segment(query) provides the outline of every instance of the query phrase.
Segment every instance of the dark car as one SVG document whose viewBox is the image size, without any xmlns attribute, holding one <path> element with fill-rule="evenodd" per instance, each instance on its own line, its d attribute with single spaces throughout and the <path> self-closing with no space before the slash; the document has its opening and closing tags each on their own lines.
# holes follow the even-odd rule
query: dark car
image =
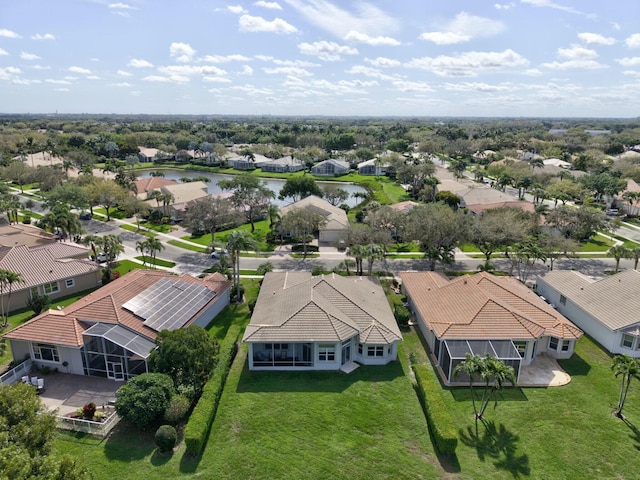
<svg viewBox="0 0 640 480">
<path fill-rule="evenodd" d="M 92 219 L 92 214 L 89 212 L 83 212 L 79 214 L 79 219 L 82 220 L 88 220 Z"/>
</svg>

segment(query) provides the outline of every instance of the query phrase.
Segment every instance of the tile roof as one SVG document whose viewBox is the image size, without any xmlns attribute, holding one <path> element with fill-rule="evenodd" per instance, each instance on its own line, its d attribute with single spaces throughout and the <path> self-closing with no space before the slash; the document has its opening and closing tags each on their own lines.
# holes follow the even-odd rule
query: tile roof
<svg viewBox="0 0 640 480">
<path fill-rule="evenodd" d="M 0 245 L 11 247 L 18 245 L 23 245 L 31 247 L 51 243 L 55 243 L 57 240 L 56 236 L 33 225 L 19 224 L 0 225 Z"/>
<path fill-rule="evenodd" d="M 192 318 L 195 318 L 219 298 L 221 293 L 232 286 L 224 276 L 218 273 L 199 279 L 186 274 L 175 276 L 168 272 L 138 269 L 132 271 L 84 297 L 60 311 L 50 310 L 19 326 L 4 335 L 5 338 L 28 341 L 39 341 L 74 346 L 82 346 L 82 332 L 93 322 L 120 324 L 151 340 L 155 339 L 157 332 L 143 324 L 143 320 L 122 307 L 123 304 L 163 278 L 174 278 L 190 283 L 199 283 L 219 293 Z"/>
<path fill-rule="evenodd" d="M 290 341 L 301 342 L 342 341 L 350 338 L 359 333 L 361 342 L 372 344 L 389 344 L 402 338 L 382 288 L 377 280 L 363 277 L 344 277 L 333 275 L 311 276 L 310 272 L 270 272 L 265 276 L 251 320 L 244 334 L 243 341 L 256 342 Z"/>
<path fill-rule="evenodd" d="M 585 276 L 576 271 L 564 270 L 554 270 L 538 278 L 538 282 L 545 283 L 562 294 L 574 304 L 612 330 L 624 329 L 640 322 L 640 271 L 634 270 L 628 270 L 596 280 Z"/>
<path fill-rule="evenodd" d="M 22 274 L 24 281 L 14 285 L 14 292 L 51 282 L 72 278 L 89 273 L 98 271 L 100 267 L 88 259 L 88 249 L 71 243 L 57 242 L 52 244 L 48 244 L 35 247 L 20 246 L 10 247 L 0 247 L 0 268 Z M 85 259 L 77 259 L 78 255 Z"/>
<path fill-rule="evenodd" d="M 497 277 L 484 272 L 473 275 L 467 275 L 450 280 L 442 274 L 434 272 L 401 272 L 400 276 L 405 290 L 419 314 L 439 338 L 454 339 L 510 339 L 519 340 L 536 339 L 543 335 L 551 335 L 567 339 L 577 339 L 583 334 L 579 329 L 540 298 L 532 291 L 513 277 Z"/>
<path fill-rule="evenodd" d="M 169 185 L 174 185 L 179 183 L 174 180 L 167 179 L 162 177 L 148 177 L 146 178 L 139 178 L 135 183 L 137 190 L 138 195 L 140 195 L 153 190 Z M 146 198 L 146 194 L 144 197 Z"/>
<path fill-rule="evenodd" d="M 282 207 L 280 210 L 281 215 L 284 215 L 290 211 L 299 208 L 311 207 L 316 212 L 322 215 L 326 219 L 326 223 L 320 230 L 338 230 L 346 228 L 350 225 L 348 219 L 346 212 L 342 209 L 336 206 L 331 205 L 330 203 L 315 195 L 310 195 L 302 199 Z"/>
</svg>

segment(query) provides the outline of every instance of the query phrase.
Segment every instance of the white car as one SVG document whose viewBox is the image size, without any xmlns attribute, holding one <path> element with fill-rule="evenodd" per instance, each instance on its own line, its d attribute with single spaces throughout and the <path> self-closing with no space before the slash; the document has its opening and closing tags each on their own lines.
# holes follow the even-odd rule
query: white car
<svg viewBox="0 0 640 480">
<path fill-rule="evenodd" d="M 224 256 L 227 255 L 227 251 L 223 249 L 222 249 L 220 250 L 219 250 L 211 252 L 210 257 L 210 258 L 215 259 L 220 259 Z"/>
</svg>

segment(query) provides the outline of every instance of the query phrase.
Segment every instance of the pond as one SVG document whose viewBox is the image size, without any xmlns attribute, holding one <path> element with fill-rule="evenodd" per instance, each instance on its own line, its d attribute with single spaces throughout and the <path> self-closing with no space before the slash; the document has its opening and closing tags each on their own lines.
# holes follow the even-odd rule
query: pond
<svg viewBox="0 0 640 480">
<path fill-rule="evenodd" d="M 160 169 L 166 179 L 174 180 L 178 181 L 183 178 L 208 177 L 211 181 L 207 183 L 209 193 L 213 194 L 223 192 L 217 184 L 220 180 L 233 178 L 233 175 L 188 170 L 172 169 Z M 360 186 L 355 184 L 342 182 L 327 182 L 317 181 L 321 188 L 325 184 L 329 183 L 336 184 L 349 193 L 349 197 L 345 203 L 351 207 L 356 206 L 362 199 L 353 196 L 354 193 L 366 193 L 366 190 Z M 283 179 L 263 178 L 262 180 L 266 183 L 267 187 L 275 193 L 276 197 L 272 202 L 280 207 L 285 205 L 291 203 L 291 199 L 280 200 L 277 197 L 285 182 Z M 148 178 L 153 170 L 144 170 L 139 172 L 138 178 Z"/>
</svg>

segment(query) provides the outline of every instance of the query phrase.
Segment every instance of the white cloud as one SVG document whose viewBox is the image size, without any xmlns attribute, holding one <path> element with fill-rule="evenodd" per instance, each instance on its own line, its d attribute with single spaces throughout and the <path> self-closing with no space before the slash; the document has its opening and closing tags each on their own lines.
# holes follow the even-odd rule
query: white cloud
<svg viewBox="0 0 640 480">
<path fill-rule="evenodd" d="M 219 55 L 208 55 L 202 58 L 202 61 L 213 63 L 224 63 L 232 61 L 236 61 L 245 62 L 250 61 L 250 58 L 240 54 L 234 54 L 225 56 Z"/>
<path fill-rule="evenodd" d="M 86 77 L 87 79 L 94 80 L 98 80 L 101 78 L 98 76 L 94 75 L 90 75 Z"/>
<path fill-rule="evenodd" d="M 210 65 L 172 65 L 170 66 L 163 66 L 158 68 L 158 72 L 164 75 L 162 78 L 178 83 L 185 83 L 190 81 L 191 77 L 201 76 L 216 77 L 224 76 L 228 73 L 226 71 L 217 67 Z M 147 80 L 150 81 L 163 81 L 154 78 L 156 76 L 151 76 L 155 80 Z"/>
<path fill-rule="evenodd" d="M 302 60 L 288 60 L 272 59 L 273 63 L 277 65 L 288 66 L 293 66 L 305 68 L 310 68 L 322 66 L 320 64 Z"/>
<path fill-rule="evenodd" d="M 355 65 L 346 71 L 346 73 L 355 75 L 359 75 L 368 77 L 373 78 L 377 78 L 381 80 L 397 80 L 398 76 L 394 76 L 383 73 L 380 70 L 362 65 Z"/>
<path fill-rule="evenodd" d="M 121 76 L 131 76 L 133 75 L 129 72 L 122 70 L 118 70 L 116 73 Z"/>
<path fill-rule="evenodd" d="M 578 38 L 587 44 L 603 45 L 608 46 L 615 44 L 616 40 L 612 37 L 605 37 L 599 34 L 586 32 L 578 33 Z"/>
<path fill-rule="evenodd" d="M 118 83 L 111 84 L 114 86 L 119 87 L 132 87 L 133 85 L 127 82 L 120 82 Z"/>
<path fill-rule="evenodd" d="M 298 77 L 309 77 L 314 75 L 312 73 L 304 69 L 296 67 L 278 67 L 274 68 L 263 68 L 263 71 L 268 74 L 279 74 L 290 75 Z"/>
<path fill-rule="evenodd" d="M 259 88 L 253 85 L 248 84 L 241 86 L 241 85 L 229 87 L 229 90 L 238 91 L 247 94 L 251 96 L 258 96 L 269 95 L 274 94 L 272 90 L 265 88 Z"/>
<path fill-rule="evenodd" d="M 240 75 L 250 76 L 253 74 L 253 70 L 249 65 L 245 65 L 244 64 L 243 69 L 240 73 Z"/>
<path fill-rule="evenodd" d="M 261 17 L 252 16 L 245 14 L 239 18 L 239 23 L 240 31 L 247 32 L 264 32 L 289 34 L 297 32 L 298 29 L 281 18 L 276 18 L 271 21 L 269 21 Z"/>
<path fill-rule="evenodd" d="M 392 67 L 396 67 L 401 65 L 400 61 L 394 59 L 383 57 L 378 57 L 374 59 L 365 58 L 365 62 L 378 67 L 386 67 L 384 68 Z"/>
<path fill-rule="evenodd" d="M 88 75 L 91 74 L 91 70 L 81 67 L 75 66 L 71 66 L 73 67 L 69 67 L 68 71 L 80 74 L 84 74 Z"/>
<path fill-rule="evenodd" d="M 386 36 L 377 36 L 373 37 L 368 35 L 364 33 L 353 31 L 351 31 L 343 38 L 347 41 L 354 41 L 374 46 L 386 45 L 391 46 L 397 46 L 401 44 L 399 41 L 394 38 Z"/>
<path fill-rule="evenodd" d="M 253 5 L 269 9 L 278 10 L 282 10 L 282 8 L 279 3 L 275 2 L 271 2 L 262 0 L 260 0 L 253 3 L 255 4 Z"/>
<path fill-rule="evenodd" d="M 5 50 L 1 48 L 0 49 L 0 56 L 5 56 L 10 54 Z"/>
<path fill-rule="evenodd" d="M 12 80 L 17 79 L 17 75 L 21 74 L 22 72 L 20 68 L 16 67 L 10 67 L 12 66 L 8 67 L 0 67 L 0 80 Z"/>
<path fill-rule="evenodd" d="M 523 72 L 524 75 L 535 77 L 538 76 L 542 76 L 543 74 L 543 72 L 536 68 L 531 68 L 533 69 L 528 69 Z"/>
<path fill-rule="evenodd" d="M 580 60 L 593 59 L 598 57 L 598 53 L 593 50 L 578 46 L 573 45 L 569 48 L 558 48 L 557 52 L 559 58 L 563 59 L 574 60 Z"/>
<path fill-rule="evenodd" d="M 483 92 L 498 92 L 512 90 L 509 86 L 503 84 L 495 85 L 488 84 L 484 83 L 463 82 L 459 83 L 445 83 L 443 86 L 444 89 L 450 91 L 460 91 Z"/>
<path fill-rule="evenodd" d="M 403 80 L 396 80 L 392 82 L 395 87 L 399 90 L 403 92 L 433 92 L 434 90 L 428 83 L 424 82 L 419 82 Z"/>
<path fill-rule="evenodd" d="M 37 65 L 33 65 L 30 67 L 36 70 L 49 70 L 52 68 L 49 66 L 44 66 L 36 64 Z"/>
<path fill-rule="evenodd" d="M 314 0 L 310 1 L 298 0 L 284 0 L 294 8 L 311 23 L 341 39 L 342 39 L 351 31 L 361 32 L 372 36 L 376 35 L 392 33 L 398 30 L 400 26 L 398 21 L 389 13 L 366 1 L 352 2 L 347 3 L 353 6 L 353 11 L 347 10 L 342 6 L 348 2 L 339 2 L 335 4 L 327 0 Z"/>
<path fill-rule="evenodd" d="M 581 69 L 593 70 L 596 69 L 607 68 L 606 65 L 601 64 L 595 60 L 583 59 L 581 60 L 571 60 L 563 62 L 557 62 L 557 61 L 541 64 L 546 68 L 558 70 Z"/>
<path fill-rule="evenodd" d="M 297 44 L 301 53 L 308 55 L 312 55 L 326 61 L 340 61 L 343 55 L 355 55 L 359 53 L 357 49 L 347 46 L 343 46 L 334 42 L 322 41 L 317 42 Z"/>
<path fill-rule="evenodd" d="M 160 83 L 169 83 L 173 81 L 170 78 L 157 75 L 151 75 L 143 78 L 142 80 L 145 81 Z"/>
<path fill-rule="evenodd" d="M 67 88 L 55 88 L 54 91 L 61 92 L 68 92 L 71 90 Z"/>
<path fill-rule="evenodd" d="M 205 76 L 201 79 L 205 82 L 225 83 L 229 83 L 232 81 L 231 80 L 225 77 L 207 76 Z"/>
<path fill-rule="evenodd" d="M 625 40 L 626 45 L 630 48 L 636 48 L 640 47 L 640 33 L 636 33 L 631 35 Z"/>
<path fill-rule="evenodd" d="M 536 7 L 542 7 L 554 9 L 562 11 L 569 13 L 584 16 L 593 19 L 597 18 L 597 16 L 593 14 L 588 14 L 574 8 L 565 6 L 554 2 L 550 0 L 521 0 L 521 3 L 528 4 L 532 5 Z"/>
<path fill-rule="evenodd" d="M 31 36 L 31 39 L 36 40 L 55 40 L 55 36 L 53 34 L 47 33 L 45 34 L 36 34 Z"/>
<path fill-rule="evenodd" d="M 497 4 L 499 3 L 494 4 L 494 8 L 498 10 L 508 10 L 514 7 L 515 7 L 515 3 L 511 2 L 512 3 L 504 4 Z"/>
<path fill-rule="evenodd" d="M 408 64 L 409 67 L 431 71 L 435 74 L 441 76 L 476 76 L 478 72 L 487 71 L 495 71 L 524 66 L 529 64 L 529 61 L 511 49 L 508 49 L 501 52 L 477 52 L 473 51 L 453 56 L 424 57 L 412 59 Z"/>
<path fill-rule="evenodd" d="M 235 5 L 233 6 L 227 6 L 227 10 L 232 13 L 237 14 L 243 14 L 248 12 L 240 5 Z"/>
<path fill-rule="evenodd" d="M 37 55 L 32 53 L 24 52 L 24 51 L 20 53 L 20 58 L 24 60 L 32 61 L 33 60 L 38 60 L 42 58 Z"/>
<path fill-rule="evenodd" d="M 170 46 L 170 56 L 174 58 L 179 62 L 185 63 L 190 61 L 195 54 L 196 50 L 192 48 L 189 44 L 180 42 L 173 42 Z"/>
<path fill-rule="evenodd" d="M 143 59 L 139 59 L 133 58 L 135 59 L 130 60 L 127 66 L 134 68 L 148 68 L 153 67 L 153 64 Z"/>
<path fill-rule="evenodd" d="M 616 62 L 625 67 L 637 66 L 640 65 L 640 57 L 625 57 L 620 59 L 616 59 Z"/>
<path fill-rule="evenodd" d="M 72 84 L 72 82 L 68 80 L 54 79 L 45 79 L 46 84 L 47 83 L 64 85 L 68 85 Z"/>
<path fill-rule="evenodd" d="M 505 30 L 505 26 L 502 22 L 488 18 L 471 15 L 461 11 L 453 20 L 445 24 L 443 30 L 423 33 L 419 36 L 420 39 L 430 41 L 440 45 L 447 44 L 454 44 L 469 41 L 475 38 L 481 38 L 493 36 L 501 33 Z"/>
<path fill-rule="evenodd" d="M 123 9 L 127 10 L 130 9 L 134 10 L 137 9 L 137 8 L 127 4 L 119 2 L 120 3 L 113 3 L 108 5 L 108 8 L 113 9 Z"/>
<path fill-rule="evenodd" d="M 21 38 L 21 36 L 15 32 L 12 31 L 7 29 L 0 29 L 0 37 L 15 38 Z"/>
</svg>

